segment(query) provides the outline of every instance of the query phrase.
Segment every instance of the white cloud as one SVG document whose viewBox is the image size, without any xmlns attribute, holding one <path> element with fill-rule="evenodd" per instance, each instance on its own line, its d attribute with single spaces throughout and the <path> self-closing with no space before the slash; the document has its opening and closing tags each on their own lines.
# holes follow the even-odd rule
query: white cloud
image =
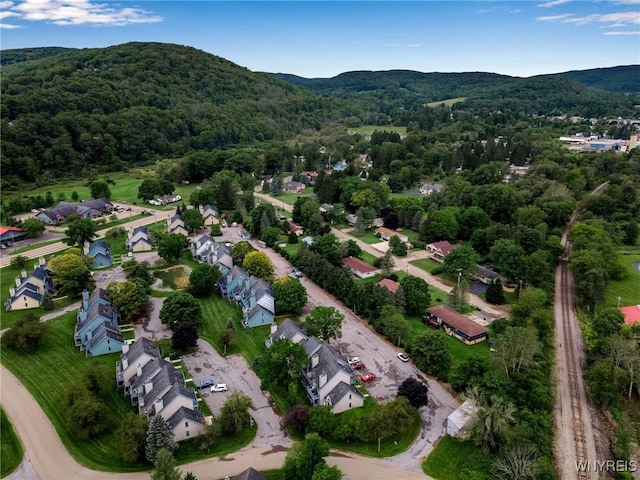
<svg viewBox="0 0 640 480">
<path fill-rule="evenodd" d="M 619 27 L 623 27 L 635 25 L 640 25 L 640 11 L 629 11 L 625 12 L 621 12 L 605 14 L 593 14 L 585 16 L 579 16 L 572 14 L 563 14 L 552 16 L 546 16 L 536 17 L 536 21 L 557 22 L 578 25 L 584 25 L 597 23 L 606 24 L 605 28 Z"/>
<path fill-rule="evenodd" d="M 95 3 L 90 0 L 25 0 L 19 3 L 14 4 L 8 1 L 2 1 L 0 4 L 22 20 L 33 21 L 44 21 L 59 25 L 85 25 L 108 26 L 121 26 L 140 23 L 154 23 L 162 21 L 163 18 L 143 9 L 134 7 L 121 8 L 113 7 L 103 3 Z"/>
<path fill-rule="evenodd" d="M 20 26 L 11 24 L 1 23 L 0 24 L 0 29 L 16 29 L 21 28 Z"/>
<path fill-rule="evenodd" d="M 571 1 L 572 0 L 553 0 L 538 4 L 538 7 L 547 8 L 553 7 L 567 3 Z"/>
<path fill-rule="evenodd" d="M 607 31 L 609 32 L 605 32 L 602 34 L 609 36 L 640 36 L 640 31 Z"/>
<path fill-rule="evenodd" d="M 614 4 L 623 5 L 633 5 L 640 6 L 640 0 L 612 0 L 613 5 Z"/>
<path fill-rule="evenodd" d="M 572 17 L 573 17 L 573 14 L 561 14 L 557 15 L 549 16 L 544 16 L 536 17 L 536 20 L 546 22 L 563 21 L 567 22 L 566 21 Z"/>
</svg>

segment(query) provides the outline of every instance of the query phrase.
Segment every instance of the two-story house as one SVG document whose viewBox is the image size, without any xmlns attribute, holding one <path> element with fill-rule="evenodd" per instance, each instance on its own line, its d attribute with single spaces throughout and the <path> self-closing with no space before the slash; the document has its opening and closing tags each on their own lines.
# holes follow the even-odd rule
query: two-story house
<svg viewBox="0 0 640 480">
<path fill-rule="evenodd" d="M 237 269 L 231 277 L 231 281 L 227 284 L 226 297 L 233 301 L 242 307 L 243 319 L 243 323 L 245 327 L 253 327 L 270 324 L 274 323 L 275 313 L 275 299 L 269 283 L 254 276 L 249 276 L 244 269 L 234 266 L 232 270 Z M 222 280 L 219 284 L 225 281 L 229 276 L 222 276 Z"/>
<path fill-rule="evenodd" d="M 54 286 L 50 271 L 46 267 L 45 259 L 41 257 L 31 273 L 27 274 L 26 270 L 22 270 L 20 276 L 15 278 L 15 287 L 9 288 L 9 297 L 5 302 L 5 309 L 8 311 L 37 308 L 42 304 L 42 300 L 45 294 L 50 293 L 54 291 Z"/>
<path fill-rule="evenodd" d="M 111 247 L 108 243 L 98 240 L 84 243 L 83 250 L 84 255 L 92 258 L 91 268 L 101 268 L 111 266 L 112 262 Z"/>
<path fill-rule="evenodd" d="M 116 380 L 118 387 L 123 387 L 125 395 L 129 396 L 129 391 L 131 384 L 131 379 L 135 376 L 138 371 L 137 369 L 142 367 L 152 360 L 161 357 L 160 349 L 153 341 L 143 337 L 136 340 L 131 346 L 125 344 L 122 349 L 122 354 L 120 359 L 116 364 Z"/>
<path fill-rule="evenodd" d="M 459 244 L 452 244 L 445 240 L 442 241 L 431 243 L 426 246 L 426 249 L 429 255 L 433 260 L 438 262 L 443 263 L 447 255 L 456 248 L 460 246 Z"/>
<path fill-rule="evenodd" d="M 119 312 L 112 307 L 111 296 L 103 289 L 99 288 L 90 293 L 86 290 L 82 292 L 81 307 L 77 314 L 77 320 L 74 333 L 74 342 L 86 356 L 94 356 L 122 351 L 125 342 L 121 334 L 118 323 L 119 319 Z"/>
<path fill-rule="evenodd" d="M 146 227 L 142 226 L 139 226 L 128 232 L 128 236 L 126 242 L 126 247 L 128 251 L 134 252 L 138 252 L 147 251 L 151 250 L 153 246 L 151 237 Z"/>
<path fill-rule="evenodd" d="M 181 216 L 177 214 L 167 219 L 167 230 L 168 234 L 180 234 L 188 237 L 188 231 L 183 220 Z"/>
<path fill-rule="evenodd" d="M 206 226 L 210 226 L 214 224 L 219 224 L 219 213 L 217 207 L 207 204 L 207 205 L 199 207 L 199 210 L 203 217 L 203 224 Z"/>
<path fill-rule="evenodd" d="M 223 274 L 233 267 L 233 260 L 231 254 L 231 248 L 228 244 L 217 242 L 214 238 L 207 234 L 203 234 L 195 238 L 191 244 L 192 259 L 211 265 L 217 265 Z"/>
</svg>

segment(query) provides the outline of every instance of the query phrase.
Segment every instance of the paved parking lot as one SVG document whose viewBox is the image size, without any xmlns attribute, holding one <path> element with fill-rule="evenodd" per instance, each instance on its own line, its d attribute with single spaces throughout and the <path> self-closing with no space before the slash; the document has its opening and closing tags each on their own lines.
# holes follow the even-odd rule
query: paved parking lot
<svg viewBox="0 0 640 480">
<path fill-rule="evenodd" d="M 198 339 L 198 352 L 182 357 L 195 385 L 202 380 L 211 379 L 216 383 L 226 383 L 228 387 L 228 392 L 211 392 L 209 387 L 199 391 L 214 415 L 219 415 L 222 406 L 232 392 L 237 390 L 249 396 L 253 401 L 255 408 L 251 415 L 258 427 L 257 435 L 252 445 L 262 447 L 278 445 L 289 446 L 292 442 L 280 429 L 280 419 L 276 414 L 267 393 L 261 391 L 259 379 L 241 355 L 237 354 L 223 357 L 209 344 L 201 339 Z"/>
</svg>

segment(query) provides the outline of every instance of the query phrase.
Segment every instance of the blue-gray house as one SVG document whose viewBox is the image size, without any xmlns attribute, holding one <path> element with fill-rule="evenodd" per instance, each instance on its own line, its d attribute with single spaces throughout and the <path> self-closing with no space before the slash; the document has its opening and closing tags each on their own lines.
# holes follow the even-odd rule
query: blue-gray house
<svg viewBox="0 0 640 480">
<path fill-rule="evenodd" d="M 94 260 L 90 266 L 92 268 L 101 268 L 111 266 L 112 262 L 111 249 L 109 244 L 100 240 L 96 240 L 90 244 L 85 242 L 83 250 L 85 256 L 91 257 Z"/>
<path fill-rule="evenodd" d="M 222 295 L 242 307 L 243 317 L 243 323 L 245 327 L 253 327 L 271 324 L 274 322 L 275 314 L 275 299 L 269 283 L 250 275 L 242 268 L 233 265 L 221 279 L 218 283 L 218 287 Z"/>
<path fill-rule="evenodd" d="M 119 319 L 119 312 L 112 307 L 110 295 L 104 290 L 99 288 L 90 293 L 83 290 L 81 307 L 77 315 L 77 321 L 74 334 L 74 343 L 88 356 L 94 356 L 122 351 L 125 341 L 121 335 L 118 323 Z"/>
</svg>

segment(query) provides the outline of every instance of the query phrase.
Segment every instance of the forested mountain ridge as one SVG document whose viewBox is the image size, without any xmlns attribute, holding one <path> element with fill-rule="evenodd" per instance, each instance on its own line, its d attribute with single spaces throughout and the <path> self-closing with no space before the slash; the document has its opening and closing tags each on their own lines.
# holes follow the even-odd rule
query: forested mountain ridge
<svg viewBox="0 0 640 480">
<path fill-rule="evenodd" d="M 80 51 L 80 49 L 60 47 L 39 47 L 35 48 L 29 48 L 5 50 L 1 50 L 0 61 L 0 66 L 23 63 L 30 61 L 72 53 Z"/>
<path fill-rule="evenodd" d="M 524 78 L 480 72 L 452 73 L 424 73 L 406 70 L 385 71 L 357 71 L 344 73 L 332 78 L 318 78 L 308 79 L 288 74 L 277 73 L 273 75 L 318 95 L 363 100 L 384 105 L 388 108 L 411 108 L 433 102 L 443 101 L 454 98 L 464 98 L 466 102 L 456 104 L 456 108 L 479 110 L 507 111 L 526 115 L 559 113 L 594 116 L 633 111 L 634 98 L 619 94 L 627 88 L 622 84 L 616 87 L 616 79 L 611 80 L 607 85 L 613 92 L 584 85 L 575 80 L 559 75 L 546 75 Z M 628 67 L 627 76 L 633 76 L 633 67 Z M 622 73 L 617 77 L 622 83 Z"/>
<path fill-rule="evenodd" d="M 2 98 L 1 113 L 3 121 L 2 166 L 4 186 L 32 180 L 46 172 L 58 177 L 63 172 L 75 171 L 80 174 L 93 167 L 103 171 L 119 169 L 136 163 L 181 156 L 191 152 L 274 139 L 288 139 L 305 128 L 319 128 L 328 121 L 357 113 L 345 107 L 347 102 L 321 98 L 267 75 L 252 72 L 221 58 L 190 47 L 156 43 L 130 43 L 101 49 L 85 49 L 2 67 Z"/>
<path fill-rule="evenodd" d="M 583 70 L 577 70 L 561 73 L 557 75 L 576 81 L 584 85 L 601 89 L 613 92 L 630 94 L 635 95 L 640 95 L 640 65 L 630 65 L 626 66 L 621 66 Z"/>
</svg>

